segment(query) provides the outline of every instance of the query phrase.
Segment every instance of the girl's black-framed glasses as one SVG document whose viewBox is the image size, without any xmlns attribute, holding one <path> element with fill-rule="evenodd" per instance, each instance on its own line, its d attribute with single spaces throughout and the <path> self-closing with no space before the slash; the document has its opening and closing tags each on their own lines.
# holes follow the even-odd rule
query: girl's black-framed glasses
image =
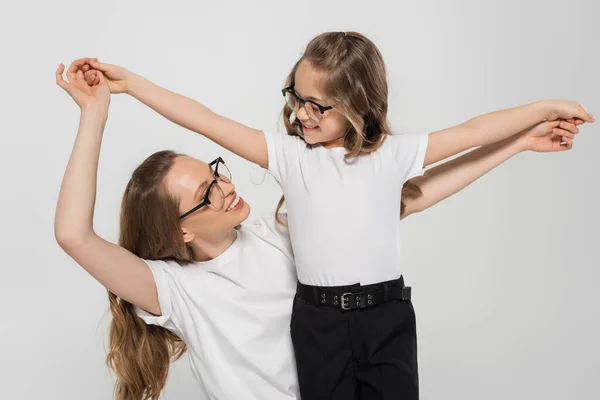
<svg viewBox="0 0 600 400">
<path fill-rule="evenodd" d="M 229 184 L 231 181 L 231 174 L 224 161 L 221 157 L 219 157 L 211 162 L 209 166 L 213 172 L 214 179 L 209 185 L 202 202 L 185 213 L 180 216 L 179 219 L 183 219 L 201 208 L 208 205 L 209 206 L 217 211 L 222 209 L 224 202 L 225 196 L 222 190 L 218 184 L 218 180 Z"/>
<path fill-rule="evenodd" d="M 322 118 L 324 113 L 329 110 L 333 109 L 333 106 L 323 106 L 311 100 L 306 100 L 299 97 L 296 93 L 293 86 L 289 86 L 289 87 L 282 89 L 282 93 L 286 101 L 287 106 L 293 111 L 297 113 L 300 107 L 303 106 L 307 114 L 312 121 L 319 122 Z"/>
</svg>

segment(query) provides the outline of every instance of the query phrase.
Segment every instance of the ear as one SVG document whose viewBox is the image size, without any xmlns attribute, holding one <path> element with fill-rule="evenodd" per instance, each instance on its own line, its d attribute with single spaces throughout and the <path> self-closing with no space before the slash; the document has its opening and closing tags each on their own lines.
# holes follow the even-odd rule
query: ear
<svg viewBox="0 0 600 400">
<path fill-rule="evenodd" d="M 182 228 L 183 239 L 185 243 L 189 243 L 194 240 L 195 236 L 195 234 L 186 228 Z"/>
</svg>

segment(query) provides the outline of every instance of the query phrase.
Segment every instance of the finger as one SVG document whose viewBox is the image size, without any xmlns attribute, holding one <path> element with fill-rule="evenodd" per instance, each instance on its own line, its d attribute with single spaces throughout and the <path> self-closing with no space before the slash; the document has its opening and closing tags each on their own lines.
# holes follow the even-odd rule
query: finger
<svg viewBox="0 0 600 400">
<path fill-rule="evenodd" d="M 561 137 L 567 137 L 572 139 L 575 138 L 575 134 L 567 130 L 556 128 L 552 131 L 553 135 Z"/>
<path fill-rule="evenodd" d="M 72 69 L 72 65 L 67 71 L 66 73 L 68 82 L 73 83 L 76 81 L 76 69 Z"/>
<path fill-rule="evenodd" d="M 65 69 L 65 68 L 64 64 L 60 64 L 56 72 L 56 82 L 58 86 L 59 86 L 68 92 L 69 86 L 69 84 L 64 80 L 62 75 Z"/>
<path fill-rule="evenodd" d="M 79 59 L 72 62 L 67 72 L 67 76 L 70 82 L 74 82 L 76 78 L 76 74 L 77 70 L 85 64 L 85 59 L 83 58 Z"/>
<path fill-rule="evenodd" d="M 82 69 L 84 73 L 90 70 L 91 69 L 90 65 L 86 63 L 87 64 L 85 64 L 80 68 Z"/>
<path fill-rule="evenodd" d="M 91 58 L 87 60 L 89 60 L 89 64 L 95 69 L 105 72 L 111 67 L 109 66 L 111 65 L 98 62 L 97 58 Z"/>
<path fill-rule="evenodd" d="M 586 122 L 578 118 L 575 118 L 574 123 L 576 125 L 581 125 L 585 123 Z"/>
<path fill-rule="evenodd" d="M 86 72 L 85 71 L 84 76 L 85 80 L 87 84 L 93 86 L 96 79 L 97 71 L 95 70 L 90 70 Z"/>
<path fill-rule="evenodd" d="M 98 71 L 92 69 L 84 73 L 84 77 L 87 84 L 91 86 L 94 86 L 97 79 L 97 77 Z"/>
<path fill-rule="evenodd" d="M 98 72 L 97 74 L 97 78 L 98 84 L 107 84 L 106 78 L 102 72 Z"/>
<path fill-rule="evenodd" d="M 567 149 L 572 149 L 574 144 L 574 140 L 569 138 L 563 138 L 563 141 L 566 146 Z"/>
<path fill-rule="evenodd" d="M 583 111 L 587 113 L 587 111 L 584 106 L 580 103 L 579 102 L 577 106 L 583 110 Z"/>
<path fill-rule="evenodd" d="M 581 104 L 579 104 L 576 110 L 575 117 L 583 120 L 590 123 L 594 122 L 595 120 L 592 114 L 588 113 L 584 106 Z"/>
<path fill-rule="evenodd" d="M 85 58 L 86 64 L 91 66 L 92 62 L 97 62 L 98 60 L 98 58 Z M 93 66 L 92 67 L 93 69 Z"/>
<path fill-rule="evenodd" d="M 83 58 L 73 61 L 70 67 L 70 69 L 73 68 L 77 69 L 83 67 L 87 62 L 86 63 L 86 58 Z"/>
<path fill-rule="evenodd" d="M 560 126 L 560 120 L 556 120 L 552 121 L 548 121 L 547 123 L 548 123 L 550 128 L 556 128 Z"/>
<path fill-rule="evenodd" d="M 82 72 L 79 68 L 76 73 L 76 80 L 79 82 L 85 82 L 83 71 Z"/>
<path fill-rule="evenodd" d="M 561 121 L 559 125 L 559 128 L 570 132 L 574 134 L 575 134 L 579 133 L 579 129 L 575 124 L 567 122 L 568 121 Z"/>
</svg>

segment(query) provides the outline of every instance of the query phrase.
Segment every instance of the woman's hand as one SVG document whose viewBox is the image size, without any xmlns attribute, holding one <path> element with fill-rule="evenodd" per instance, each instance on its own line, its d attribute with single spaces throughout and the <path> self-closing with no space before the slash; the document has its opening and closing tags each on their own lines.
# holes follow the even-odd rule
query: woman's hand
<svg viewBox="0 0 600 400">
<path fill-rule="evenodd" d="M 555 152 L 567 150 L 572 148 L 575 137 L 579 132 L 578 126 L 585 122 L 579 119 L 573 120 L 567 120 L 545 121 L 540 123 L 521 133 L 518 138 L 521 142 L 523 150 L 528 150 L 536 152 Z"/>
<path fill-rule="evenodd" d="M 74 61 L 67 72 L 67 77 L 68 81 L 64 80 L 62 75 L 66 67 L 61 63 L 56 72 L 56 83 L 70 95 L 80 108 L 82 112 L 90 110 L 102 111 L 107 113 L 110 102 L 110 91 L 106 78 L 100 73 L 97 74 L 97 84 L 93 86 L 88 85 L 84 77 L 84 74 Z"/>
</svg>

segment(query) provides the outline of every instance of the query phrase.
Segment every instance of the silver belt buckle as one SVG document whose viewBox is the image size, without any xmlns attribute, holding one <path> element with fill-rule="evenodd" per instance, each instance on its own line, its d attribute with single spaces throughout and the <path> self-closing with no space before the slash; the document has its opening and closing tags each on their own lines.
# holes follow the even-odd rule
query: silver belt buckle
<svg viewBox="0 0 600 400">
<path fill-rule="evenodd" d="M 353 294 L 349 292 L 345 293 L 344 292 L 341 296 L 341 308 L 344 310 L 350 310 L 350 308 L 348 296 L 350 296 Z"/>
</svg>

